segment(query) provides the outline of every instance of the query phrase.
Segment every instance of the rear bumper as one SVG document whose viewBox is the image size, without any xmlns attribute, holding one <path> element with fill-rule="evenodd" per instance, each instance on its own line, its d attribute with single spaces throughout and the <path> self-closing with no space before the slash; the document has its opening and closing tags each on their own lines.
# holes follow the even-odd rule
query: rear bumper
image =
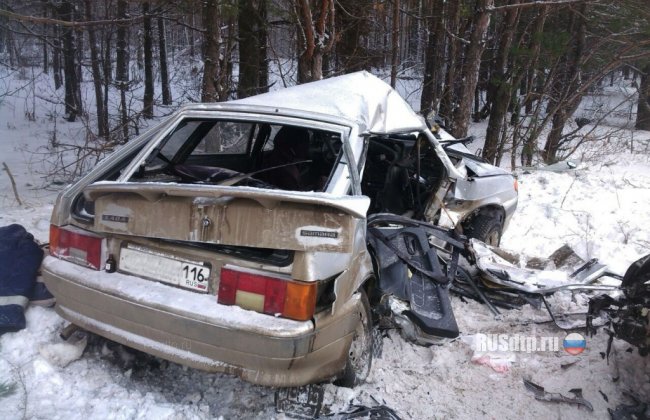
<svg viewBox="0 0 650 420">
<path fill-rule="evenodd" d="M 297 386 L 331 378 L 343 369 L 358 317 L 355 310 L 360 303 L 357 296 L 349 300 L 334 316 L 328 313 L 317 315 L 314 321 L 302 322 L 273 317 L 235 307 L 217 304 L 215 296 L 198 294 L 129 275 L 92 270 L 51 257 L 46 257 L 43 264 L 43 276 L 48 288 L 57 299 L 56 311 L 64 318 L 90 331 L 126 345 L 171 361 L 207 371 L 230 373 L 256 384 L 275 386 Z"/>
</svg>

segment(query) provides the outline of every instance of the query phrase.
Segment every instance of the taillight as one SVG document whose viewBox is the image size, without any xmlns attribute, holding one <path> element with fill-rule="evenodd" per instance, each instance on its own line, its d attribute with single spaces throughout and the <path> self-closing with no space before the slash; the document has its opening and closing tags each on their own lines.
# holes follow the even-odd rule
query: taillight
<svg viewBox="0 0 650 420">
<path fill-rule="evenodd" d="M 98 270 L 101 268 L 103 259 L 103 238 L 90 232 L 70 226 L 64 228 L 52 225 L 50 227 L 50 240 L 49 249 L 50 255 Z"/>
<path fill-rule="evenodd" d="M 518 187 L 519 189 L 518 181 L 515 177 L 514 184 L 514 189 L 518 194 Z"/>
<path fill-rule="evenodd" d="M 254 271 L 242 271 L 234 269 L 230 266 L 224 266 L 221 270 L 218 298 L 220 304 L 239 306 L 243 308 L 265 313 L 303 321 L 311 319 L 315 311 L 317 286 L 315 282 L 300 282 L 268 276 Z"/>
</svg>

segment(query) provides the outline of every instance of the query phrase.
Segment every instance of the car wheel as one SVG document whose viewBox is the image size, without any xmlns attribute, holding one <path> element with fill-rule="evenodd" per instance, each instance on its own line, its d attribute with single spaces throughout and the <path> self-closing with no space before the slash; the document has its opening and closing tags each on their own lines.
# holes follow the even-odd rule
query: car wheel
<svg viewBox="0 0 650 420">
<path fill-rule="evenodd" d="M 471 221 L 465 226 L 464 233 L 469 238 L 474 238 L 492 246 L 499 246 L 502 232 L 502 221 L 496 216 L 481 214 L 471 219 Z"/>
<path fill-rule="evenodd" d="M 371 368 L 373 355 L 372 316 L 370 306 L 366 292 L 363 289 L 358 292 L 361 294 L 361 306 L 359 309 L 359 314 L 360 320 L 354 332 L 353 340 L 349 349 L 345 369 L 339 378 L 335 383 L 336 385 L 351 388 L 364 382 L 368 376 Z"/>
</svg>

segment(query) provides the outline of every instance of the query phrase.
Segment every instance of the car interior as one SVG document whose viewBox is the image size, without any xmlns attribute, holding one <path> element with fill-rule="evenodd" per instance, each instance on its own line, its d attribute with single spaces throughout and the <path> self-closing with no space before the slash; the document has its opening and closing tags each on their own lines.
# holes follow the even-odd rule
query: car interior
<svg viewBox="0 0 650 420">
<path fill-rule="evenodd" d="M 421 218 L 429 200 L 439 187 L 446 174 L 444 167 L 429 142 L 423 137 L 418 137 L 412 133 L 403 135 L 375 136 L 369 138 L 367 154 L 364 171 L 361 183 L 363 194 L 371 197 L 371 205 L 368 214 L 387 212 L 417 218 Z"/>
<path fill-rule="evenodd" d="M 259 122 L 206 119 L 186 119 L 181 122 L 152 152 L 129 180 L 133 182 L 169 182 L 193 184 L 237 185 L 298 191 L 324 191 L 337 165 L 343 162 L 340 134 L 316 129 Z M 436 192 L 446 175 L 444 167 L 426 138 L 412 134 L 372 136 L 368 139 L 367 150 L 361 184 L 363 194 L 371 198 L 369 214 L 386 212 L 420 219 L 432 195 Z M 76 215 L 93 214 L 92 204 L 79 198 L 75 204 Z M 132 155 L 105 177 L 106 180 L 114 180 L 136 155 Z"/>
<path fill-rule="evenodd" d="M 232 121 L 209 119 L 185 119 L 158 145 L 130 181 L 196 183 L 223 185 L 243 185 L 256 187 L 300 191 L 323 191 L 341 157 L 341 139 L 338 133 L 302 127 L 243 121 Z"/>
</svg>

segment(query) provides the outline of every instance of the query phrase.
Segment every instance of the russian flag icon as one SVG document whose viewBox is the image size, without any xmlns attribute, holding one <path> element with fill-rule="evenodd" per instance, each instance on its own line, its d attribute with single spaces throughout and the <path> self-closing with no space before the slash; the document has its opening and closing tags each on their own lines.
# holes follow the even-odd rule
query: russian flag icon
<svg viewBox="0 0 650 420">
<path fill-rule="evenodd" d="M 578 333 L 570 333 L 564 338 L 563 343 L 563 347 L 566 352 L 572 355 L 577 355 L 581 353 L 585 350 L 586 344 L 585 337 Z"/>
</svg>

